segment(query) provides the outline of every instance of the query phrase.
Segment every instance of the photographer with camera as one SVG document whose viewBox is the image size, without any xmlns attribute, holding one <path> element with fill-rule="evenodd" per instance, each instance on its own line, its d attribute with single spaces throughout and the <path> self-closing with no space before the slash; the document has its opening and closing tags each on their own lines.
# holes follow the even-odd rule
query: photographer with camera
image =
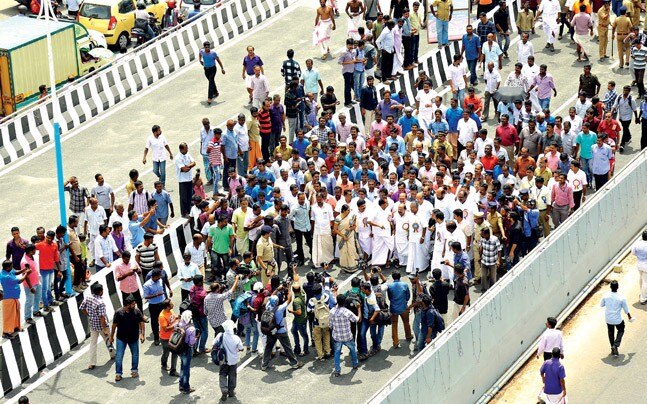
<svg viewBox="0 0 647 404">
<path fill-rule="evenodd" d="M 236 275 L 232 286 L 227 290 L 225 285 L 213 282 L 210 286 L 210 292 L 204 299 L 203 311 L 209 323 L 214 330 L 215 335 L 216 335 L 224 331 L 222 325 L 228 318 L 225 313 L 224 304 L 225 300 L 230 300 L 231 296 L 238 286 L 240 276 Z"/>
</svg>

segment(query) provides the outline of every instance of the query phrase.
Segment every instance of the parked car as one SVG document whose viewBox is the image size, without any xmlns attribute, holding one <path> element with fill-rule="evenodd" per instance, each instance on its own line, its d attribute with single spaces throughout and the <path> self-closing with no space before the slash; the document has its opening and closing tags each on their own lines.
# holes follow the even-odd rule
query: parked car
<svg viewBox="0 0 647 404">
<path fill-rule="evenodd" d="M 179 9 L 181 13 L 185 18 L 185 22 L 191 11 L 194 10 L 194 4 L 199 1 L 200 5 L 200 11 L 201 13 L 213 6 L 220 6 L 224 0 L 180 0 L 180 5 Z"/>
<path fill-rule="evenodd" d="M 130 42 L 130 33 L 135 24 L 134 13 L 136 9 L 136 0 L 86 0 L 81 3 L 78 18 L 78 22 L 82 24 L 87 28 L 103 33 L 109 46 L 116 46 L 117 48 L 126 47 Z M 158 20 L 160 21 L 166 9 L 166 3 L 158 0 L 141 0 L 146 4 L 148 12 L 153 13 Z"/>
</svg>

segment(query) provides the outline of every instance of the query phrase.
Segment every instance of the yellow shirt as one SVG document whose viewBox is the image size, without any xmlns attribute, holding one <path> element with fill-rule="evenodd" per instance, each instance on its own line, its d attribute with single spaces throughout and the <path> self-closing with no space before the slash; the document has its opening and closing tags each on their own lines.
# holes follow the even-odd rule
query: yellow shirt
<svg viewBox="0 0 647 404">
<path fill-rule="evenodd" d="M 599 9 L 598 14 L 598 26 L 601 27 L 608 27 L 610 23 L 610 12 L 604 7 L 603 7 Z"/>
<path fill-rule="evenodd" d="M 257 257 L 261 257 L 262 262 L 270 262 L 274 260 L 274 247 L 272 241 L 270 237 L 266 238 L 262 236 L 258 239 L 257 248 Z"/>
<path fill-rule="evenodd" d="M 433 143 L 433 151 L 437 153 L 439 144 L 440 145 L 444 145 L 446 150 L 446 155 L 451 156 L 453 156 L 453 148 L 450 142 L 446 140 L 442 144 L 437 138 Z"/>
<path fill-rule="evenodd" d="M 534 24 L 534 12 L 529 9 L 527 14 L 523 11 L 519 13 L 517 19 L 516 23 L 518 28 L 522 31 L 532 31 Z"/>
<path fill-rule="evenodd" d="M 500 213 L 496 212 L 493 214 L 489 212 L 487 214 L 487 221 L 490 225 L 491 230 L 493 235 L 495 235 L 498 237 L 504 235 L 504 230 L 503 226 L 502 217 Z"/>
<path fill-rule="evenodd" d="M 449 21 L 450 9 L 452 5 L 452 0 L 435 0 L 432 6 L 437 6 L 436 13 L 436 17 L 441 20 L 445 21 Z"/>
<path fill-rule="evenodd" d="M 236 233 L 235 233 L 238 238 L 246 238 L 249 232 L 244 230 L 244 225 L 247 215 L 250 211 L 248 206 L 247 212 L 243 212 L 242 209 L 238 208 L 233 212 L 232 219 L 232 223 L 235 224 L 236 229 Z"/>
<path fill-rule="evenodd" d="M 552 172 L 548 167 L 543 171 L 542 172 L 540 167 L 537 167 L 534 172 L 534 176 L 537 177 L 541 177 L 544 179 L 544 183 L 548 183 L 549 181 L 552 177 Z"/>
<path fill-rule="evenodd" d="M 627 16 L 623 16 L 621 15 L 614 20 L 613 24 L 613 28 L 616 29 L 616 33 L 619 35 L 626 35 L 631 31 L 632 25 L 631 21 L 630 20 Z"/>
<path fill-rule="evenodd" d="M 273 151 L 273 155 L 276 156 L 277 152 L 281 154 L 284 161 L 288 161 L 291 157 L 292 147 L 288 145 L 287 144 L 285 149 L 282 149 L 281 146 L 277 146 Z"/>
<path fill-rule="evenodd" d="M 250 140 L 251 141 L 261 144 L 260 132 L 260 128 L 258 120 L 252 117 L 252 119 L 251 120 L 247 122 L 247 127 Z"/>
<path fill-rule="evenodd" d="M 136 190 L 136 188 L 133 181 L 131 180 L 130 179 L 126 186 L 127 195 L 130 196 L 131 193 Z"/>
<path fill-rule="evenodd" d="M 587 0 L 577 0 L 573 5 L 571 11 L 575 14 L 579 13 L 580 11 L 580 5 L 585 5 L 586 7 L 586 13 L 591 14 L 592 12 L 592 7 L 589 1 Z"/>
<path fill-rule="evenodd" d="M 416 31 L 412 34 L 415 35 L 419 35 L 421 30 L 421 20 L 420 15 L 415 12 L 411 11 L 409 19 L 410 19 L 410 23 L 412 31 L 414 30 Z"/>
</svg>

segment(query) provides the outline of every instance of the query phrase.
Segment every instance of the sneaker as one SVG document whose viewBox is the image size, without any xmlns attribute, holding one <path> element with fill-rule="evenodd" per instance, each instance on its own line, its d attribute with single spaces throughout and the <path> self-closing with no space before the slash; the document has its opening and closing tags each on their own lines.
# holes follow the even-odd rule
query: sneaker
<svg viewBox="0 0 647 404">
<path fill-rule="evenodd" d="M 195 388 L 190 386 L 188 390 L 181 390 L 181 393 L 185 394 L 189 394 L 195 391 Z"/>
<path fill-rule="evenodd" d="M 225 401 L 228 399 L 228 395 L 225 393 L 223 393 L 220 399 L 220 401 L 224 402 Z"/>
<path fill-rule="evenodd" d="M 304 362 L 298 361 L 296 364 L 292 365 L 289 366 L 293 369 L 298 369 L 303 367 L 304 366 Z"/>
<path fill-rule="evenodd" d="M 271 366 L 267 365 L 261 365 L 261 370 L 264 371 L 265 371 L 272 368 Z"/>
<path fill-rule="evenodd" d="M 333 371 L 332 374 L 333 377 L 338 377 L 342 374 L 341 373 L 337 371 Z"/>
<path fill-rule="evenodd" d="M 179 377 L 179 375 L 176 370 L 172 370 L 169 372 L 169 376 L 175 377 Z"/>
<path fill-rule="evenodd" d="M 236 397 L 235 391 L 231 391 L 229 392 L 228 393 L 229 397 Z"/>
<path fill-rule="evenodd" d="M 118 382 L 122 380 L 123 379 L 122 375 L 116 375 L 115 378 L 115 382 Z"/>
<path fill-rule="evenodd" d="M 33 312 L 33 316 L 38 317 L 43 317 L 43 316 L 42 312 L 38 311 L 37 312 Z"/>
<path fill-rule="evenodd" d="M 36 324 L 36 321 L 32 318 L 28 318 L 26 321 L 27 324 Z"/>
<path fill-rule="evenodd" d="M 134 378 L 138 378 L 139 376 L 138 372 L 131 372 L 131 377 Z"/>
</svg>

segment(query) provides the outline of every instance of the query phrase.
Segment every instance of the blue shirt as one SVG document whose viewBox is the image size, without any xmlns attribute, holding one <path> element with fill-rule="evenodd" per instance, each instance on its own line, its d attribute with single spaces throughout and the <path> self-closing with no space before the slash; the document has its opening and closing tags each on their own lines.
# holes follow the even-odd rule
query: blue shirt
<svg viewBox="0 0 647 404">
<path fill-rule="evenodd" d="M 260 185 L 256 185 L 252 190 L 250 195 L 254 201 L 258 201 L 258 194 L 262 192 L 266 194 L 266 199 L 270 197 L 272 189 L 272 188 L 268 186 L 267 185 L 265 189 L 261 189 Z"/>
<path fill-rule="evenodd" d="M 448 108 L 445 113 L 445 117 L 447 122 L 449 126 L 449 132 L 457 132 L 457 125 L 459 121 L 462 117 L 463 109 L 457 106 L 456 108 Z"/>
<path fill-rule="evenodd" d="M 335 186 L 336 186 L 336 181 L 334 177 L 329 174 L 325 176 L 320 176 L 320 181 L 324 183 L 326 185 L 327 191 L 330 195 L 333 195 L 333 191 Z"/>
<path fill-rule="evenodd" d="M 188 19 L 190 20 L 199 15 L 201 11 L 193 9 L 188 14 Z"/>
<path fill-rule="evenodd" d="M 4 292 L 4 299 L 19 299 L 21 291 L 20 290 L 20 282 L 17 277 L 14 269 L 9 270 L 11 271 L 0 270 L 0 284 Z"/>
<path fill-rule="evenodd" d="M 419 126 L 419 122 L 417 118 L 413 116 L 412 115 L 409 119 L 406 115 L 402 115 L 404 116 L 400 117 L 397 123 L 401 126 L 403 136 L 407 134 L 411 131 L 411 127 L 413 123 Z"/>
<path fill-rule="evenodd" d="M 629 315 L 629 311 L 626 299 L 622 296 L 615 292 L 610 292 L 601 300 L 601 307 L 605 307 L 605 320 L 607 324 L 613 325 L 617 325 L 623 323 L 622 314 L 622 310 Z"/>
<path fill-rule="evenodd" d="M 524 213 L 523 218 L 523 232 L 526 237 L 530 237 L 532 234 L 532 228 L 535 228 L 539 226 L 539 211 L 536 209 L 530 209 Z"/>
<path fill-rule="evenodd" d="M 390 115 L 391 115 L 396 118 L 397 112 L 398 114 L 397 109 L 391 109 L 391 106 L 397 105 L 401 105 L 392 99 L 387 103 L 383 100 L 379 102 L 378 107 L 381 113 L 382 113 L 382 117 L 385 119 Z"/>
<path fill-rule="evenodd" d="M 440 120 L 442 121 L 435 121 L 435 120 L 430 123 L 428 129 L 435 135 L 436 135 L 440 132 L 448 132 L 449 130 L 449 126 L 446 120 L 442 119 Z"/>
<path fill-rule="evenodd" d="M 406 309 L 408 305 L 408 301 L 410 297 L 410 291 L 408 285 L 400 280 L 397 280 L 392 283 L 388 285 L 387 292 L 388 297 L 391 305 L 391 313 L 398 315 L 403 313 Z"/>
<path fill-rule="evenodd" d="M 236 138 L 234 132 L 227 129 L 222 140 L 222 144 L 225 148 L 225 157 L 230 160 L 237 159 L 238 155 L 238 146 Z"/>
<path fill-rule="evenodd" d="M 603 175 L 607 174 L 610 170 L 610 161 L 613 157 L 613 153 L 610 146 L 604 143 L 601 148 L 595 143 L 591 148 L 592 151 L 591 170 L 594 175 Z"/>
<path fill-rule="evenodd" d="M 294 140 L 292 144 L 292 148 L 297 150 L 298 151 L 301 158 L 306 158 L 305 150 L 311 143 L 310 141 L 306 139 L 300 140 L 298 138 Z"/>
<path fill-rule="evenodd" d="M 144 229 L 140 225 L 141 221 L 142 223 L 143 218 L 139 217 L 136 221 L 130 221 L 128 225 L 129 230 L 131 235 L 131 244 L 133 248 L 134 248 L 143 242 L 144 235 L 145 233 Z"/>
<path fill-rule="evenodd" d="M 481 46 L 480 38 L 476 35 L 472 34 L 471 40 L 466 33 L 462 38 L 462 43 L 464 48 L 464 52 L 466 60 L 474 60 L 478 58 L 479 52 L 478 50 Z"/>
<path fill-rule="evenodd" d="M 377 177 L 373 171 L 372 170 L 368 170 L 366 171 L 368 179 L 372 179 L 376 181 L 377 181 Z M 360 181 L 361 179 L 361 174 L 365 172 L 362 169 L 355 174 L 355 179 L 353 180 Z"/>
<path fill-rule="evenodd" d="M 273 174 L 273 173 L 266 169 L 264 172 L 258 171 L 254 173 L 259 181 L 262 179 L 266 179 L 268 183 L 273 183 L 275 182 L 275 178 Z"/>
<path fill-rule="evenodd" d="M 162 189 L 161 194 L 156 191 L 152 193 L 152 198 L 156 200 L 157 204 L 156 217 L 163 220 L 167 219 L 169 215 L 169 206 L 172 202 L 170 195 L 168 192 Z M 153 218 L 151 218 L 151 222 L 154 222 Z"/>
<path fill-rule="evenodd" d="M 164 285 L 161 277 L 157 282 L 153 282 L 152 278 L 144 283 L 143 287 L 144 297 L 153 295 L 161 293 L 161 295 L 148 299 L 149 304 L 158 304 L 163 302 L 165 298 L 164 289 Z"/>
<path fill-rule="evenodd" d="M 215 67 L 216 60 L 218 57 L 217 53 L 212 50 L 211 49 L 209 53 L 205 53 L 204 49 L 200 51 L 200 55 L 202 56 L 203 64 L 204 68 L 210 68 Z"/>
<path fill-rule="evenodd" d="M 375 87 L 366 86 L 361 89 L 360 94 L 360 107 L 368 110 L 372 111 L 376 109 L 378 104 L 377 92 Z"/>
<path fill-rule="evenodd" d="M 393 137 L 389 136 L 386 140 L 386 150 L 390 149 L 390 146 L 394 143 L 398 145 L 398 154 L 400 155 L 404 155 L 406 151 L 406 146 L 404 140 L 400 136 L 396 136 L 395 140 Z"/>
<path fill-rule="evenodd" d="M 433 326 L 437 323 L 436 317 L 440 317 L 439 312 L 432 306 L 428 309 L 423 311 L 421 318 L 421 326 L 422 338 L 425 339 L 429 328 L 433 329 L 432 333 L 430 337 L 433 339 L 438 335 L 437 325 L 436 327 Z"/>
<path fill-rule="evenodd" d="M 277 326 L 276 334 L 283 334 L 287 333 L 287 331 L 285 319 L 286 315 L 286 310 L 288 305 L 287 301 L 282 304 L 278 306 L 275 312 L 275 322 Z"/>
</svg>

